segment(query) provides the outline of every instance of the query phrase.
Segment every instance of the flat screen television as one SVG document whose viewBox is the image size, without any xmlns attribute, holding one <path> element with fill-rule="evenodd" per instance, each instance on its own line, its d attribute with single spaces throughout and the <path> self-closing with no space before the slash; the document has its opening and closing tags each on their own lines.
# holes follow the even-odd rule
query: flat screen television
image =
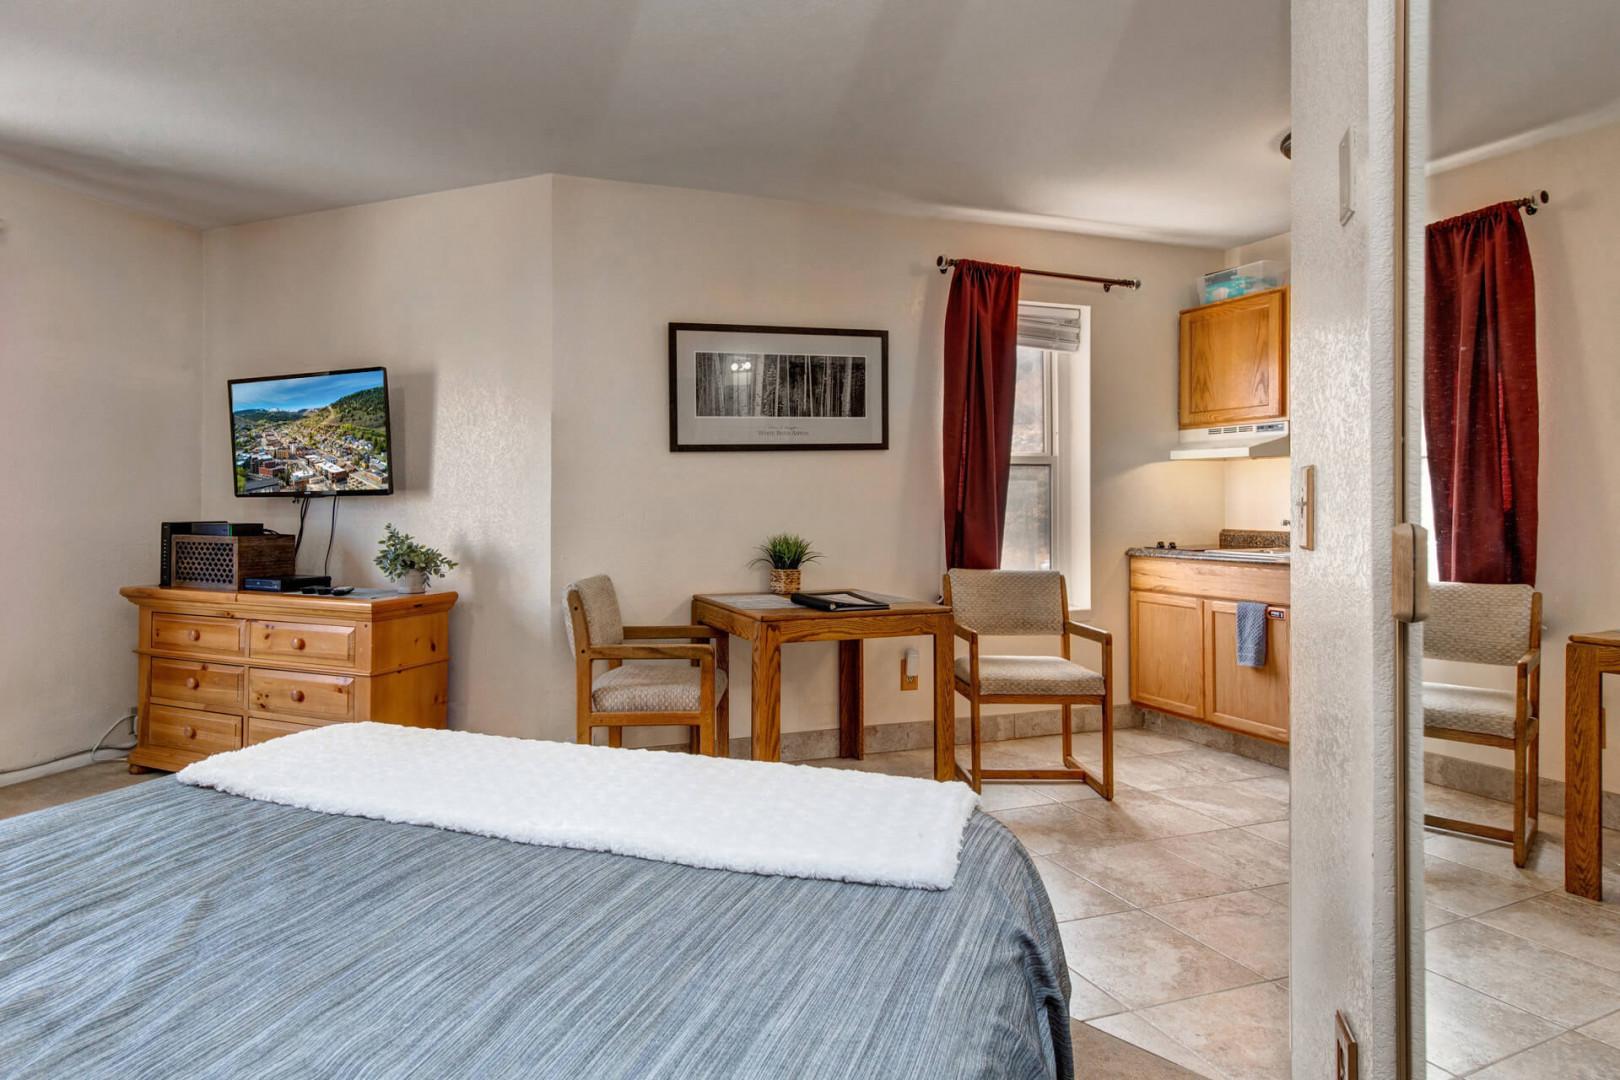
<svg viewBox="0 0 1620 1080">
<path fill-rule="evenodd" d="M 368 368 L 233 380 L 229 382 L 234 486 L 237 497 L 312 497 L 392 494 L 394 487 L 387 376 L 385 367 Z"/>
</svg>

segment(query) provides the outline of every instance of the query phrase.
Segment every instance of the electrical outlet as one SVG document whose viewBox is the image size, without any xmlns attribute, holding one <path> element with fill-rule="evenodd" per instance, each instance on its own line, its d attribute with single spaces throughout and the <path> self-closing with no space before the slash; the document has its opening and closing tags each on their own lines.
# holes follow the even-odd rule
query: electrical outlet
<svg viewBox="0 0 1620 1080">
<path fill-rule="evenodd" d="M 920 656 L 918 650 L 914 648 L 908 648 L 902 655 L 900 669 L 900 691 L 916 691 L 919 687 L 919 681 L 917 669 L 920 664 Z"/>
</svg>

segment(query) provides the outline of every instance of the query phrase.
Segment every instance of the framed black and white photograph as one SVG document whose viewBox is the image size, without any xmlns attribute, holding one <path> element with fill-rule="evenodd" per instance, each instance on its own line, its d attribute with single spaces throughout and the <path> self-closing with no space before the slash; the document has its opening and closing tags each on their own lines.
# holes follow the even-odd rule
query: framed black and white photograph
<svg viewBox="0 0 1620 1080">
<path fill-rule="evenodd" d="M 684 323 L 670 323 L 670 448 L 675 451 L 888 449 L 888 331 Z"/>
</svg>

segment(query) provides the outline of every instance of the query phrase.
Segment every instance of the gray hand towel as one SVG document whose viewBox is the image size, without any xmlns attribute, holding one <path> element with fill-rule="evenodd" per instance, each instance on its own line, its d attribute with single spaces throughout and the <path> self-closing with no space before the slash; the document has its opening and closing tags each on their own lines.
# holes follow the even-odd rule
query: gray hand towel
<svg viewBox="0 0 1620 1080">
<path fill-rule="evenodd" d="M 1238 665 L 1253 668 L 1263 668 L 1267 661 L 1267 604 L 1247 601 L 1237 603 L 1236 622 L 1236 652 Z"/>
</svg>

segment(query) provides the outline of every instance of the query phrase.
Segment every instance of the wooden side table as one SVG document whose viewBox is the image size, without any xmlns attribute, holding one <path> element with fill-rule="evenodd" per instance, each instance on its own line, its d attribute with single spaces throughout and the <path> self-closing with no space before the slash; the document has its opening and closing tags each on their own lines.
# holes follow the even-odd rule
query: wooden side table
<svg viewBox="0 0 1620 1080">
<path fill-rule="evenodd" d="M 1566 647 L 1565 695 L 1566 751 L 1566 891 L 1598 901 L 1602 898 L 1602 675 L 1620 673 L 1620 630 L 1572 634 Z"/>
<path fill-rule="evenodd" d="M 780 706 L 781 682 L 781 646 L 786 643 L 839 641 L 840 756 L 860 758 L 864 755 L 863 668 L 862 642 L 866 638 L 932 636 L 934 643 L 934 778 L 945 782 L 959 777 L 955 755 L 954 619 L 949 608 L 939 604 L 861 591 L 890 603 L 886 610 L 831 612 L 794 605 L 782 598 L 780 607 L 769 603 L 769 594 L 698 594 L 692 598 L 691 621 L 749 640 L 752 654 L 751 751 L 754 760 L 779 761 L 781 753 Z"/>
</svg>

